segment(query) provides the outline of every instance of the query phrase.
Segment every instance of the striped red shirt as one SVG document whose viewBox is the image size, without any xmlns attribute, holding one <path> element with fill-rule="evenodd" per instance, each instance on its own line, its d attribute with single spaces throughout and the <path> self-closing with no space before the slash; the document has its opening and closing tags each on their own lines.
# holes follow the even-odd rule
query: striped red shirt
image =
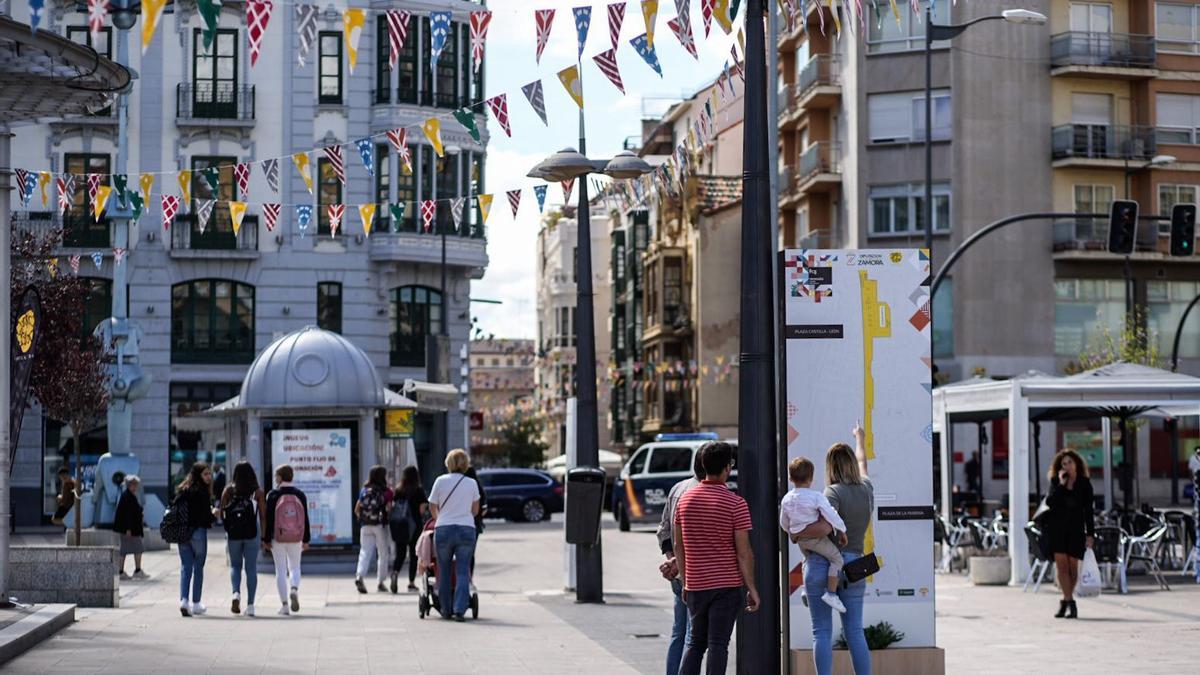
<svg viewBox="0 0 1200 675">
<path fill-rule="evenodd" d="M 689 592 L 721 588 L 738 588 L 744 585 L 738 564 L 734 538 L 735 531 L 753 529 L 746 502 L 722 483 L 705 480 L 698 486 L 686 492 L 680 500 L 675 512 L 675 522 L 681 527 L 685 556 L 685 587 Z"/>
</svg>

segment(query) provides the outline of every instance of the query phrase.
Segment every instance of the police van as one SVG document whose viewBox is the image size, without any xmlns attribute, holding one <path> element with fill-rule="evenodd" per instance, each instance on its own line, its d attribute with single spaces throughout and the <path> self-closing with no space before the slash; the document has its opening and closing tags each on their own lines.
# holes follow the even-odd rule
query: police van
<svg viewBox="0 0 1200 675">
<path fill-rule="evenodd" d="M 670 490 L 675 484 L 692 476 L 695 453 L 707 442 L 721 439 L 714 432 L 683 434 L 658 434 L 654 441 L 641 446 L 622 469 L 613 486 L 613 514 L 621 531 L 628 531 L 632 524 L 658 524 Z M 727 486 L 737 491 L 736 467 Z M 727 441 L 737 450 L 737 440 Z"/>
</svg>

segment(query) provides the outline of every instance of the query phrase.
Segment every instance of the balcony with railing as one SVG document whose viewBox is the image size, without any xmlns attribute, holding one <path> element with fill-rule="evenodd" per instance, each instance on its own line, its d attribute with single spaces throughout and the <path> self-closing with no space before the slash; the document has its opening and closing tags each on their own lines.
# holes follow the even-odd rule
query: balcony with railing
<svg viewBox="0 0 1200 675">
<path fill-rule="evenodd" d="M 841 95 L 840 66 L 838 58 L 834 55 L 822 54 L 812 57 L 800 72 L 796 86 L 797 105 L 807 109 L 824 109 L 837 104 Z"/>
<path fill-rule="evenodd" d="M 32 234 L 40 238 L 51 236 L 57 237 L 61 235 L 63 248 L 106 249 L 113 247 L 111 222 L 105 216 L 97 222 L 90 214 L 76 213 L 68 213 L 64 216 L 52 211 L 15 211 L 12 215 L 12 225 L 18 236 L 25 233 Z"/>
<path fill-rule="evenodd" d="M 791 166 L 786 166 L 778 172 L 778 183 L 780 196 L 781 206 L 788 206 L 797 201 L 801 196 L 794 179 L 794 168 Z"/>
<path fill-rule="evenodd" d="M 233 233 L 228 212 L 214 212 L 210 217 L 210 222 L 203 232 L 199 228 L 196 214 L 190 213 L 177 215 L 171 229 L 171 257 L 226 257 L 230 252 L 245 255 L 258 256 L 258 215 L 246 215 L 237 234 Z"/>
<path fill-rule="evenodd" d="M 1052 128 L 1052 155 L 1057 165 L 1074 163 L 1095 164 L 1094 160 L 1148 160 L 1156 154 L 1157 148 L 1156 136 L 1154 127 L 1139 126 L 1082 124 L 1068 124 Z"/>
<path fill-rule="evenodd" d="M 800 155 L 795 181 L 797 191 L 801 193 L 808 192 L 820 192 L 827 191 L 840 184 L 841 180 L 840 157 L 839 147 L 837 143 L 828 141 L 820 141 L 813 144 Z"/>
<path fill-rule="evenodd" d="M 1053 250 L 1054 254 L 1110 255 L 1107 250 L 1109 224 L 1107 218 L 1097 218 L 1081 217 L 1056 220 L 1053 224 Z M 1165 250 L 1160 244 L 1160 234 L 1152 223 L 1142 222 L 1138 229 L 1138 235 L 1135 245 L 1135 253 L 1150 253 L 1161 252 Z"/>
<path fill-rule="evenodd" d="M 440 264 L 442 259 L 442 235 L 416 232 L 415 222 L 410 225 L 406 220 L 397 230 L 375 229 L 369 238 L 369 259 L 374 262 L 387 262 Z M 476 224 L 464 227 L 464 233 L 447 233 L 445 237 L 447 265 L 472 268 L 481 271 L 488 263 L 486 231 L 482 225 Z"/>
<path fill-rule="evenodd" d="M 1072 31 L 1052 36 L 1051 41 L 1051 61 L 1052 75 L 1063 75 L 1111 78 L 1132 78 L 1136 79 L 1154 77 L 1157 60 L 1155 36 L 1099 32 Z"/>
<path fill-rule="evenodd" d="M 177 85 L 176 108 L 176 121 L 178 125 L 197 126 L 253 126 L 255 122 L 255 87 L 251 85 L 239 85 L 233 82 L 200 81 L 192 83 L 181 83 Z"/>
</svg>

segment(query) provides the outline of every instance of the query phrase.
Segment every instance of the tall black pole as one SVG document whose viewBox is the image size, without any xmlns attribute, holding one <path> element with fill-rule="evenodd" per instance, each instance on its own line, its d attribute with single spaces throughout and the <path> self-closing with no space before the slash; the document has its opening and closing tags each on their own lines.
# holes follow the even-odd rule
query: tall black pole
<svg viewBox="0 0 1200 675">
<path fill-rule="evenodd" d="M 926 31 L 924 56 L 925 78 L 924 94 L 925 128 L 924 148 L 925 174 L 924 199 L 923 209 L 924 213 L 924 246 L 929 252 L 932 268 L 933 224 L 932 172 L 932 110 L 931 95 L 933 30 L 932 25 L 931 3 L 927 3 L 925 11 L 925 21 Z"/>
<path fill-rule="evenodd" d="M 776 533 L 777 511 L 777 443 L 773 330 L 775 316 L 771 273 L 774 242 L 770 240 L 767 125 L 776 123 L 766 115 L 767 77 L 765 63 L 764 0 L 749 0 L 745 18 L 745 64 L 742 227 L 741 254 L 739 423 L 738 489 L 747 501 L 754 527 L 750 535 L 755 560 L 754 569 L 761 605 L 756 613 L 743 613 L 737 629 L 737 672 L 743 675 L 774 675 L 781 672 L 781 646 L 779 543 Z"/>
<path fill-rule="evenodd" d="M 576 325 L 577 362 L 576 367 L 576 452 L 577 466 L 599 468 L 598 441 L 598 414 L 596 380 L 596 362 L 589 207 L 586 173 L 578 178 L 577 245 L 578 256 Z M 598 535 L 595 545 L 578 545 L 576 556 L 576 601 L 580 603 L 603 603 L 603 574 L 601 542 Z M 586 145 L 584 119 L 581 108 L 579 123 L 579 152 L 586 156 Z"/>
</svg>

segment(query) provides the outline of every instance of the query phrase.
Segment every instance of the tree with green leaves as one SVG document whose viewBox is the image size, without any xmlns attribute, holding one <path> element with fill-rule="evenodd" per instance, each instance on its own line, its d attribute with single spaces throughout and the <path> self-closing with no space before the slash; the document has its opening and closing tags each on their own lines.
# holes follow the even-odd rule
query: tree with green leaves
<svg viewBox="0 0 1200 675">
<path fill-rule="evenodd" d="M 548 446 L 542 439 L 543 423 L 538 417 L 519 417 L 505 423 L 501 430 L 507 452 L 508 465 L 512 467 L 535 467 L 545 461 L 545 452 Z"/>
</svg>

